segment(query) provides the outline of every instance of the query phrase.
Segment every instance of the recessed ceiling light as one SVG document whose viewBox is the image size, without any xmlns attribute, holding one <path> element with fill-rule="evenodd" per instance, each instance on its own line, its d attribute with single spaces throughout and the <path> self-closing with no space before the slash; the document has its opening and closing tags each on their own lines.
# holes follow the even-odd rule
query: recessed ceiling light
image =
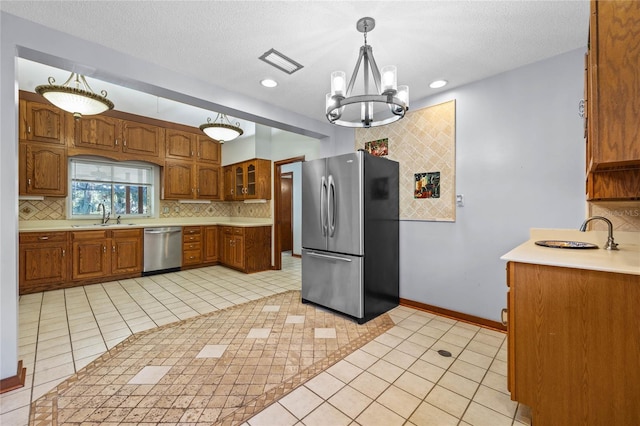
<svg viewBox="0 0 640 426">
<path fill-rule="evenodd" d="M 435 89 L 443 87 L 448 83 L 446 80 L 438 80 L 431 82 L 429 85 L 429 87 Z"/>
<path fill-rule="evenodd" d="M 262 85 L 265 87 L 272 88 L 277 86 L 278 84 L 275 80 L 266 78 L 260 81 L 261 85 Z"/>
</svg>

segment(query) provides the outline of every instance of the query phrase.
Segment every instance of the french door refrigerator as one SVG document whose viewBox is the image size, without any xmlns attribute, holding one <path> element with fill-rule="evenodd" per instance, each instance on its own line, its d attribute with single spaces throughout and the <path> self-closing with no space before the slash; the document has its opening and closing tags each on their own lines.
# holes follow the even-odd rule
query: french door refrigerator
<svg viewBox="0 0 640 426">
<path fill-rule="evenodd" d="M 348 154 L 309 161 L 302 164 L 302 303 L 310 302 L 350 316 L 361 324 L 399 305 L 399 166 L 397 162 L 368 154 L 365 150 Z"/>
</svg>

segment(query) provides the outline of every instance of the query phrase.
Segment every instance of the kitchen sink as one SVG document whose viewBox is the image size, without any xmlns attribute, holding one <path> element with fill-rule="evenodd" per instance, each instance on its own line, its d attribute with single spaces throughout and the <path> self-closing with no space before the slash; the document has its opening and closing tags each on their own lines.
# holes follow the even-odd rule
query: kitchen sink
<svg viewBox="0 0 640 426">
<path fill-rule="evenodd" d="M 594 244 L 586 242 L 575 241 L 561 240 L 542 240 L 540 241 L 536 241 L 535 244 L 541 246 L 553 248 L 578 249 L 591 249 L 598 248 L 598 246 Z"/>
</svg>

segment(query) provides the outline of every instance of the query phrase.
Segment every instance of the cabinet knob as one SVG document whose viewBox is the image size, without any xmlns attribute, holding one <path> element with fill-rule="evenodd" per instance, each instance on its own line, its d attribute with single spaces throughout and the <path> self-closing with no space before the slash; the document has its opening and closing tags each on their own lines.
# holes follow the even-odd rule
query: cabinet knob
<svg viewBox="0 0 640 426">
<path fill-rule="evenodd" d="M 40 240 L 47 240 L 50 238 L 47 236 L 41 236 L 37 238 Z"/>
<path fill-rule="evenodd" d="M 123 146 L 126 147 L 127 146 L 127 142 L 125 138 L 123 141 Z"/>
<path fill-rule="evenodd" d="M 103 245 L 103 253 L 106 253 L 106 245 Z"/>
<path fill-rule="evenodd" d="M 507 308 L 503 308 L 501 311 L 501 321 L 502 325 L 507 326 L 508 326 L 508 310 Z"/>
<path fill-rule="evenodd" d="M 118 139 L 115 139 L 115 146 L 118 146 Z"/>
<path fill-rule="evenodd" d="M 116 246 L 114 246 L 116 245 L 112 246 L 112 252 L 115 253 L 116 253 Z"/>
<path fill-rule="evenodd" d="M 65 257 L 66 255 L 66 250 L 64 249 L 62 249 L 62 254 L 61 252 L 62 257 Z"/>
<path fill-rule="evenodd" d="M 28 186 L 31 186 L 31 178 L 28 178 L 27 181 Z"/>
<path fill-rule="evenodd" d="M 31 133 L 31 128 L 29 124 L 27 127 L 27 133 Z"/>
</svg>

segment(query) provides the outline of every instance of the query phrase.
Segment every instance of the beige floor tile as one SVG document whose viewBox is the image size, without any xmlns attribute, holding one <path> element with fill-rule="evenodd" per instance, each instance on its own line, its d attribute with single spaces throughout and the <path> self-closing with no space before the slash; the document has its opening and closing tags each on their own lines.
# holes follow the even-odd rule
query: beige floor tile
<svg viewBox="0 0 640 426">
<path fill-rule="evenodd" d="M 472 402 L 467 409 L 462 419 L 469 424 L 473 426 L 511 426 L 512 422 L 512 418 L 506 416 L 477 403 Z"/>
<path fill-rule="evenodd" d="M 271 328 L 252 328 L 249 332 L 247 336 L 247 338 L 252 339 L 264 339 L 268 338 L 271 331 Z"/>
<path fill-rule="evenodd" d="M 315 328 L 314 331 L 314 338 L 319 339 L 335 339 L 336 337 L 336 332 L 335 328 Z"/>
<path fill-rule="evenodd" d="M 332 405 L 354 420 L 366 407 L 370 405 L 373 400 L 350 386 L 346 386 L 339 391 L 328 400 Z"/>
<path fill-rule="evenodd" d="M 371 354 L 379 358 L 380 358 L 387 354 L 391 349 L 390 347 L 375 341 L 371 341 L 362 347 L 361 350 Z"/>
<path fill-rule="evenodd" d="M 359 349 L 354 352 L 346 357 L 345 360 L 358 367 L 365 369 L 374 364 L 379 358 L 361 349 Z"/>
<path fill-rule="evenodd" d="M 459 418 L 464 412 L 470 402 L 470 400 L 464 397 L 441 386 L 436 385 L 427 396 L 425 399 L 426 402 L 449 413 L 450 414 Z"/>
<path fill-rule="evenodd" d="M 303 324 L 305 320 L 305 316 L 303 315 L 288 315 L 285 321 L 286 324 Z"/>
<path fill-rule="evenodd" d="M 371 405 L 370 405 L 356 418 L 356 422 L 362 425 L 373 426 L 393 426 L 397 425 L 399 426 L 404 424 L 405 419 L 382 405 L 374 401 Z"/>
<path fill-rule="evenodd" d="M 439 317 L 439 318 L 433 320 L 428 323 L 429 326 L 435 328 L 445 331 L 445 332 L 452 328 L 453 325 L 454 324 L 446 320 L 446 318 Z"/>
<path fill-rule="evenodd" d="M 439 345 L 429 350 L 424 353 L 420 358 L 421 360 L 425 361 L 442 368 L 446 369 L 450 367 L 455 360 L 454 356 L 448 357 L 441 355 L 436 351 L 440 349 Z"/>
<path fill-rule="evenodd" d="M 497 353 L 499 349 L 498 347 L 490 345 L 474 340 L 467 345 L 466 349 L 479 353 L 483 355 L 488 356 L 493 358 Z"/>
<path fill-rule="evenodd" d="M 394 335 L 387 332 L 379 336 L 375 339 L 374 340 L 379 343 L 383 344 L 392 348 L 396 347 L 397 345 L 401 343 L 404 339 Z"/>
<path fill-rule="evenodd" d="M 458 357 L 458 359 L 469 363 L 477 366 L 484 369 L 488 369 L 492 362 L 493 358 L 465 349 Z"/>
<path fill-rule="evenodd" d="M 425 402 L 423 402 L 416 410 L 410 418 L 410 422 L 417 426 L 454 426 L 458 425 L 459 419 Z"/>
<path fill-rule="evenodd" d="M 276 305 L 265 305 L 262 310 L 264 312 L 277 312 L 280 310 L 280 306 Z"/>
<path fill-rule="evenodd" d="M 415 333 L 405 340 L 404 344 L 411 343 L 419 346 L 421 348 L 417 348 L 417 350 L 422 350 L 422 352 L 427 349 L 431 347 L 436 343 L 436 339 L 426 335 L 419 333 Z M 408 352 L 416 356 L 420 356 L 416 354 L 418 353 Z"/>
<path fill-rule="evenodd" d="M 0 414 L 0 424 L 4 425 L 19 426 L 25 426 L 28 424 L 29 410 L 29 406 L 25 406 L 5 413 Z"/>
<path fill-rule="evenodd" d="M 450 366 L 449 371 L 453 372 L 457 374 L 475 381 L 479 383 L 481 382 L 485 375 L 487 370 L 464 361 L 458 359 Z"/>
<path fill-rule="evenodd" d="M 396 347 L 397 350 L 408 354 L 417 358 L 419 357 L 427 351 L 428 347 L 423 345 L 417 344 L 408 340 L 405 340 Z M 413 334 L 409 339 L 415 336 L 421 336 L 417 334 Z"/>
<path fill-rule="evenodd" d="M 394 383 L 394 385 L 419 398 L 423 399 L 435 385 L 435 384 L 423 378 L 412 373 L 407 371 L 402 374 Z"/>
<path fill-rule="evenodd" d="M 78 349 L 73 351 L 73 355 L 74 359 L 82 359 L 94 355 L 98 355 L 106 352 L 106 346 L 104 342 L 100 342 L 93 345 L 84 347 Z"/>
<path fill-rule="evenodd" d="M 470 337 L 461 336 L 450 331 L 446 332 L 440 339 L 440 341 L 452 344 L 463 348 L 468 345 L 471 340 Z"/>
<path fill-rule="evenodd" d="M 391 363 L 384 360 L 380 360 L 367 369 L 368 372 L 392 384 L 404 371 L 403 369 Z"/>
<path fill-rule="evenodd" d="M 417 333 L 434 338 L 434 339 L 438 339 L 447 332 L 438 328 L 432 327 L 427 324 L 416 331 Z"/>
<path fill-rule="evenodd" d="M 389 383 L 377 377 L 366 371 L 365 371 L 351 382 L 349 385 L 367 396 L 374 399 L 378 397 L 389 385 Z"/>
<path fill-rule="evenodd" d="M 278 402 L 296 417 L 300 420 L 307 415 L 322 403 L 323 399 L 307 388 L 302 386 L 280 399 Z"/>
<path fill-rule="evenodd" d="M 488 387 L 506 394 L 510 394 L 507 387 L 507 377 L 490 371 L 488 371 L 483 379 L 482 384 Z"/>
<path fill-rule="evenodd" d="M 395 349 L 385 355 L 382 359 L 391 363 L 403 369 L 407 368 L 414 363 L 417 358 L 413 356 Z"/>
<path fill-rule="evenodd" d="M 298 419 L 289 412 L 281 405 L 277 403 L 274 403 L 247 421 L 250 426 L 272 426 L 276 425 L 281 426 L 292 426 L 298 422 Z"/>
<path fill-rule="evenodd" d="M 445 369 L 439 367 L 419 359 L 406 370 L 434 383 L 437 382 L 444 373 Z"/>
<path fill-rule="evenodd" d="M 152 385 L 156 384 L 168 373 L 171 368 L 170 366 L 146 366 L 141 370 L 132 378 L 126 384 L 141 385 Z"/>
<path fill-rule="evenodd" d="M 378 397 L 376 401 L 391 410 L 405 419 L 409 417 L 422 401 L 417 397 L 412 395 L 396 386 L 393 385 L 388 388 Z"/>
<path fill-rule="evenodd" d="M 402 339 L 406 339 L 407 338 L 413 334 L 413 332 L 404 328 L 396 326 L 394 326 L 394 327 L 387 331 L 386 334 L 390 334 L 394 336 L 398 337 Z"/>
<path fill-rule="evenodd" d="M 497 360 L 499 359 L 494 359 L 489 369 L 492 372 L 506 376 L 507 374 L 507 364 L 505 361 Z"/>
<path fill-rule="evenodd" d="M 513 417 L 517 409 L 518 403 L 514 401 L 511 401 L 510 396 L 506 394 L 487 387 L 483 385 L 481 385 L 473 398 L 473 401 L 490 408 L 508 417 Z"/>
<path fill-rule="evenodd" d="M 461 395 L 467 398 L 471 399 L 475 393 L 479 385 L 478 383 L 474 381 L 458 375 L 449 371 L 442 376 L 443 377 L 439 380 L 438 385 L 448 389 Z"/>
<path fill-rule="evenodd" d="M 221 358 L 224 353 L 227 349 L 229 345 L 205 345 L 201 351 L 196 356 L 196 358 Z"/>
<path fill-rule="evenodd" d="M 325 402 L 301 420 L 305 426 L 324 426 L 328 425 L 337 426 L 348 426 L 352 421 L 350 418 L 327 402 Z"/>
<path fill-rule="evenodd" d="M 346 385 L 344 383 L 333 376 L 326 372 L 324 372 L 305 383 L 305 386 L 311 390 L 325 400 L 329 398 L 339 390 Z"/>
<path fill-rule="evenodd" d="M 504 333 L 494 331 L 485 329 L 480 329 L 478 333 L 474 338 L 474 340 L 483 343 L 493 346 L 497 347 L 501 346 L 507 335 Z"/>
<path fill-rule="evenodd" d="M 342 360 L 325 370 L 330 374 L 345 383 L 349 383 L 351 381 L 360 374 L 364 370 L 356 366 L 345 360 Z"/>
</svg>

